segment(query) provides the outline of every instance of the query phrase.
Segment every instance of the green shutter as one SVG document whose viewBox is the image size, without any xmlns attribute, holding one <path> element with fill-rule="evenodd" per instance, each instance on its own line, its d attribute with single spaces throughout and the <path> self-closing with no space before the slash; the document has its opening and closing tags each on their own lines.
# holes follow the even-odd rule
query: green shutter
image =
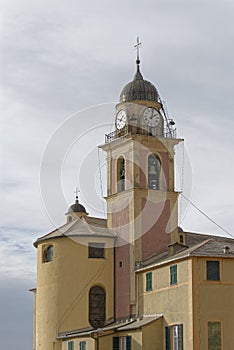
<svg viewBox="0 0 234 350">
<path fill-rule="evenodd" d="M 208 350 L 221 350 L 222 346 L 221 337 L 221 322 L 208 322 Z"/>
<path fill-rule="evenodd" d="M 73 341 L 69 341 L 68 344 L 68 350 L 74 350 L 74 342 Z"/>
<path fill-rule="evenodd" d="M 170 285 L 178 284 L 177 283 L 177 265 L 174 265 L 170 266 Z"/>
<path fill-rule="evenodd" d="M 152 272 L 148 272 L 147 274 L 146 272 L 146 291 L 151 291 L 152 289 Z"/>
<path fill-rule="evenodd" d="M 170 328 L 168 325 L 166 328 L 165 326 L 165 330 L 166 342 L 166 350 L 170 350 Z"/>
<path fill-rule="evenodd" d="M 183 350 L 183 325 L 181 324 L 182 325 L 178 325 L 178 350 Z"/>
<path fill-rule="evenodd" d="M 112 340 L 112 350 L 119 350 L 119 337 L 113 337 Z"/>
<path fill-rule="evenodd" d="M 206 261 L 207 279 L 207 280 L 218 281 L 220 280 L 220 266 L 219 261 Z"/>
<path fill-rule="evenodd" d="M 81 341 L 79 344 L 79 350 L 86 350 L 86 341 Z"/>
<path fill-rule="evenodd" d="M 131 350 L 131 336 L 127 336 L 126 339 L 126 350 Z"/>
</svg>

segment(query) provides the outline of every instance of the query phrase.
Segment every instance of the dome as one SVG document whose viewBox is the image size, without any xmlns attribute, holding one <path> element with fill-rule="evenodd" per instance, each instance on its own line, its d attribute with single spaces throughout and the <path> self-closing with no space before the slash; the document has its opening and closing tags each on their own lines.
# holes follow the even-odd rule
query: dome
<svg viewBox="0 0 234 350">
<path fill-rule="evenodd" d="M 123 89 L 120 95 L 120 102 L 128 102 L 138 100 L 145 100 L 150 101 L 159 102 L 159 96 L 157 90 L 154 85 L 150 82 L 146 80 L 144 80 L 139 67 L 139 63 L 137 63 L 137 71 L 135 75 L 134 80 L 127 84 Z"/>
<path fill-rule="evenodd" d="M 82 213 L 80 212 L 84 213 L 87 213 L 85 207 L 79 203 L 78 198 L 76 198 L 76 200 L 74 204 L 69 207 L 68 212 L 69 213 Z"/>
</svg>

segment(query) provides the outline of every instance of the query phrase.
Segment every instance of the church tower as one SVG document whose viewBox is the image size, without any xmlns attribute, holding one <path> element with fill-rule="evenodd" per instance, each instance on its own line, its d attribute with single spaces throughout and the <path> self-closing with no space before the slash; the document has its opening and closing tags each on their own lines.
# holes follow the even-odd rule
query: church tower
<svg viewBox="0 0 234 350">
<path fill-rule="evenodd" d="M 118 238 L 116 242 L 115 263 L 115 274 L 116 278 L 115 293 L 115 307 L 117 319 L 131 318 L 139 314 L 136 295 L 137 291 L 135 272 L 136 267 L 153 257 L 165 251 L 170 244 L 178 242 L 178 225 L 177 221 L 178 213 L 177 204 L 178 194 L 174 189 L 174 146 L 183 140 L 176 138 L 174 122 L 168 120 L 156 88 L 152 83 L 144 79 L 140 70 L 139 50 L 136 62 L 136 73 L 133 80 L 124 87 L 120 95 L 120 101 L 116 106 L 115 131 L 105 137 L 105 145 L 100 146 L 107 154 L 108 179 L 107 188 L 107 195 L 108 227 L 117 233 Z"/>
</svg>

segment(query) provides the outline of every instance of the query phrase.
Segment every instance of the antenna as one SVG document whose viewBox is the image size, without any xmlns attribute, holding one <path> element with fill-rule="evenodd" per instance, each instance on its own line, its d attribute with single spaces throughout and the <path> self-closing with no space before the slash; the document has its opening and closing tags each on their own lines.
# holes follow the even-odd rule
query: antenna
<svg viewBox="0 0 234 350">
<path fill-rule="evenodd" d="M 159 102 L 161 103 L 162 109 L 163 114 L 166 122 L 167 127 L 170 137 L 173 137 L 176 131 L 176 129 L 173 129 L 173 128 L 175 124 L 174 120 L 169 117 L 169 116 L 165 102 L 166 101 L 164 101 L 160 98 L 160 94 L 159 96 Z"/>
</svg>

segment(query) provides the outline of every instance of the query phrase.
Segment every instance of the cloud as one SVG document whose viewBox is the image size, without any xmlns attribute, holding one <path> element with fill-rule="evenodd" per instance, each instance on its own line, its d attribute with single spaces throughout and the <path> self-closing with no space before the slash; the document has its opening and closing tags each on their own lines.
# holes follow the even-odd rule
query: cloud
<svg viewBox="0 0 234 350">
<path fill-rule="evenodd" d="M 33 295 L 30 295 L 29 288 L 31 288 L 30 284 L 22 281 L 20 277 L 13 279 L 9 278 L 0 279 L 0 307 L 1 311 L 0 324 L 0 344 L 1 348 L 7 348 L 12 350 L 16 348 L 20 350 L 30 349 L 32 348 L 33 320 L 32 312 L 33 308 Z"/>
<path fill-rule="evenodd" d="M 233 231 L 232 211 L 234 203 L 231 195 L 233 166 L 232 142 L 233 118 L 233 48 L 234 26 L 233 19 L 234 3 L 230 1 L 177 1 L 171 0 L 138 2 L 131 0 L 110 2 L 106 0 L 95 2 L 69 0 L 69 7 L 66 1 L 10 1 L 1 0 L 1 33 L 0 38 L 1 60 L 0 70 L 1 126 L 0 145 L 1 179 L 1 197 L 0 270 L 2 278 L 0 292 L 4 313 L 9 316 L 6 323 L 1 316 L 2 344 L 10 350 L 20 347 L 24 350 L 31 349 L 29 318 L 16 327 L 14 321 L 26 308 L 29 316 L 29 301 L 21 296 L 28 281 L 35 282 L 36 251 L 31 244 L 37 237 L 55 228 L 44 211 L 40 196 L 39 175 L 41 158 L 50 138 L 56 129 L 70 115 L 86 107 L 102 103 L 117 101 L 123 86 L 133 78 L 135 71 L 135 54 L 133 46 L 138 34 L 142 42 L 141 59 L 141 69 L 145 78 L 153 82 L 159 89 L 162 99 L 166 101 L 170 116 L 175 119 L 179 135 L 185 139 L 185 148 L 190 156 L 193 178 L 184 179 L 184 187 L 190 179 L 193 184 L 192 201 L 228 230 Z M 57 219 L 63 224 L 67 205 L 72 202 L 83 149 L 88 153 L 93 144 L 88 142 L 80 148 L 75 145 L 70 151 L 64 164 L 63 175 L 64 202 L 60 207 L 56 201 L 56 190 L 53 205 L 58 207 Z M 222 232 L 190 207 L 182 223 L 185 229 L 218 234 Z M 84 200 L 88 211 L 93 214 L 96 203 L 89 192 L 89 183 L 84 181 L 90 178 L 89 168 L 85 174 L 83 161 L 80 199 Z M 114 120 L 114 109 L 107 117 L 111 125 Z M 12 339 L 6 331 L 20 332 Z M 24 301 L 16 306 L 13 301 L 21 297 Z M 105 133 L 111 132 L 109 124 L 107 130 L 103 132 L 102 143 Z M 87 119 L 82 119 L 82 127 L 86 125 Z"/>
</svg>

